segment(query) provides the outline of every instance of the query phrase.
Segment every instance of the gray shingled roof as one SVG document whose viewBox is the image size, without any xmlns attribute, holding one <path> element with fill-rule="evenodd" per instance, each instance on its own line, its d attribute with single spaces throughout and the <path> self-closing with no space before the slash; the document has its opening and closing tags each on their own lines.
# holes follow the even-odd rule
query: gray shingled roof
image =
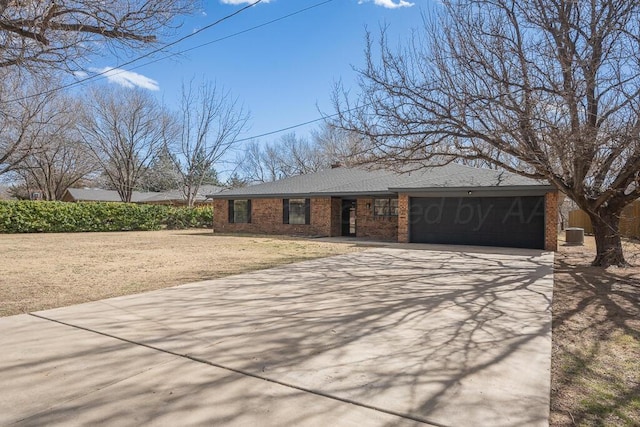
<svg viewBox="0 0 640 427">
<path fill-rule="evenodd" d="M 121 199 L 116 190 L 107 190 L 91 188 L 70 188 L 66 191 L 72 196 L 75 201 L 84 201 L 107 202 L 120 202 Z M 147 197 L 149 197 L 149 193 L 133 192 L 132 197 L 132 202 L 139 202 L 143 200 Z M 152 194 L 158 194 L 157 192 Z"/>
<path fill-rule="evenodd" d="M 151 195 L 141 201 L 148 202 L 178 201 L 184 201 L 185 199 L 184 192 L 181 190 L 171 190 L 166 192 L 156 193 L 145 193 Z M 205 201 L 209 194 L 214 194 L 224 190 L 224 187 L 217 186 L 213 185 L 204 185 L 199 188 L 196 198 L 196 201 Z"/>
<path fill-rule="evenodd" d="M 310 174 L 288 178 L 273 182 L 254 185 L 242 188 L 227 190 L 209 196 L 213 198 L 248 197 L 315 196 L 382 195 L 424 190 L 443 189 L 498 189 L 551 188 L 548 183 L 527 178 L 508 172 L 476 168 L 455 164 L 426 167 L 411 172 L 399 173 L 387 170 L 368 170 L 357 168 L 342 168 L 330 169 Z"/>
<path fill-rule="evenodd" d="M 114 190 L 109 190 L 85 188 L 70 188 L 67 191 L 73 198 L 76 201 L 111 202 L 121 202 L 120 195 Z M 132 202 L 138 203 L 151 202 L 156 202 L 185 201 L 184 193 L 180 190 L 172 190 L 165 192 L 140 192 L 134 191 L 132 195 Z M 208 194 L 215 194 L 225 189 L 222 187 L 211 185 L 204 185 L 199 189 L 196 201 L 202 201 L 206 200 Z"/>
</svg>

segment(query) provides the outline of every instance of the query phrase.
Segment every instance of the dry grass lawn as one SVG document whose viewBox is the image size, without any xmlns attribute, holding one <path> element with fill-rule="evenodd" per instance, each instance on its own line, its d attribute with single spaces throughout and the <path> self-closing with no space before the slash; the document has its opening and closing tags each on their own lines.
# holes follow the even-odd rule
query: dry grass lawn
<svg viewBox="0 0 640 427">
<path fill-rule="evenodd" d="M 29 234 L 1 235 L 0 241 L 0 316 L 5 316 L 63 306 L 156 289 L 304 260 L 361 250 L 353 245 L 276 237 L 250 237 L 215 235 L 206 230 L 105 233 Z"/>
<path fill-rule="evenodd" d="M 553 306 L 553 348 L 552 363 L 551 426 L 640 426 L 640 243 L 625 242 L 625 253 L 627 260 L 636 266 L 628 269 L 611 268 L 604 270 L 589 266 L 595 255 L 595 244 L 592 237 L 586 237 L 584 247 L 561 246 L 556 258 Z"/>
</svg>

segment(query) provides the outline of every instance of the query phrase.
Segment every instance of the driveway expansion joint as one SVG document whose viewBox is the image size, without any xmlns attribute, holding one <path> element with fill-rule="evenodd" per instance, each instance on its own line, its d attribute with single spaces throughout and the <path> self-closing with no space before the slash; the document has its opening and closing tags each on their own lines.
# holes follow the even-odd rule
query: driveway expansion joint
<svg viewBox="0 0 640 427">
<path fill-rule="evenodd" d="M 38 319 L 47 321 L 110 338 L 163 353 L 192 361 L 198 363 L 221 369 L 244 376 L 253 378 L 310 394 L 360 407 L 411 421 L 417 422 L 434 427 L 452 427 L 447 425 L 424 419 L 424 418 L 389 410 L 350 399 L 295 385 L 263 376 L 247 371 L 227 366 L 186 354 L 177 353 L 173 351 L 154 346 L 85 327 L 54 319 L 41 315 L 29 312 L 27 314 Z"/>
</svg>

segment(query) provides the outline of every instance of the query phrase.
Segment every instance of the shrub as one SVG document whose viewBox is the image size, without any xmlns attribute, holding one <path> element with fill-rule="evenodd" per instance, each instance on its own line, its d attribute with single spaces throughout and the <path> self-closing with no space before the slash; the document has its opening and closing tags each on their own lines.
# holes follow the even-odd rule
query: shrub
<svg viewBox="0 0 640 427">
<path fill-rule="evenodd" d="M 74 203 L 30 201 L 0 201 L 0 233 L 66 232 L 156 230 L 165 227 L 175 229 L 212 226 L 212 209 L 207 207 L 195 208 L 181 208 L 157 205 L 150 205 L 123 203 Z"/>
<path fill-rule="evenodd" d="M 165 224 L 167 228 L 172 229 L 201 228 L 211 228 L 213 220 L 212 209 L 211 207 L 196 207 L 192 208 L 182 207 L 171 207 L 167 213 Z"/>
</svg>

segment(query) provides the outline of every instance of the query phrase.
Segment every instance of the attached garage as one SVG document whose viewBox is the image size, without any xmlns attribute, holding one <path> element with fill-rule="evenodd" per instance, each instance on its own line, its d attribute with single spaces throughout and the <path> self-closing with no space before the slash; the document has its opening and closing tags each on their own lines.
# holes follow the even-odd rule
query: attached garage
<svg viewBox="0 0 640 427">
<path fill-rule="evenodd" d="M 545 249 L 545 196 L 515 196 L 513 197 L 409 197 L 409 237 L 411 243 L 423 243 L 490 246 Z"/>
</svg>

